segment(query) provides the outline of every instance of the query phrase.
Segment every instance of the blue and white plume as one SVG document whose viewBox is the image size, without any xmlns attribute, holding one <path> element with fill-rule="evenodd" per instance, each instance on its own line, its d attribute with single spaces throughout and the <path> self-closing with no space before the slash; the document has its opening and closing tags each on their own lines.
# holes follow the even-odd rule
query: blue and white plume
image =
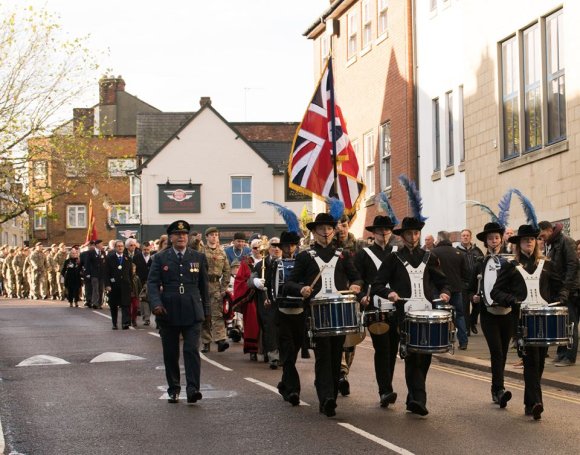
<svg viewBox="0 0 580 455">
<path fill-rule="evenodd" d="M 287 226 L 289 232 L 291 232 L 300 235 L 301 232 L 300 227 L 300 223 L 297 215 L 291 210 L 275 202 L 271 201 L 263 201 L 264 204 L 274 207 L 277 211 L 282 217 Z"/>
<path fill-rule="evenodd" d="M 379 205 L 387 214 L 388 216 L 395 225 L 399 225 L 399 220 L 398 220 L 385 192 L 383 191 L 376 195 L 375 200 Z"/>
<path fill-rule="evenodd" d="M 400 184 L 403 186 L 407 193 L 410 206 L 413 217 L 423 222 L 428 219 L 422 215 L 422 199 L 418 189 L 417 190 L 416 184 L 412 181 L 405 175 L 400 175 L 399 180 Z"/>
</svg>

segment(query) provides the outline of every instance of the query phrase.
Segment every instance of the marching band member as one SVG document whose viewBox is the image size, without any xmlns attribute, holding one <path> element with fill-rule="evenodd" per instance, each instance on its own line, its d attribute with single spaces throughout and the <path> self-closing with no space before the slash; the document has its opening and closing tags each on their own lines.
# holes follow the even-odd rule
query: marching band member
<svg viewBox="0 0 580 455">
<path fill-rule="evenodd" d="M 388 216 L 376 216 L 372 225 L 364 228 L 374 234 L 374 241 L 372 245 L 358 252 L 355 258 L 355 266 L 361 274 L 364 284 L 362 292 L 364 296 L 361 300 L 361 304 L 365 309 L 380 310 L 366 294 L 375 280 L 378 271 L 381 265 L 391 252 L 398 249 L 392 236 L 392 230 L 396 223 Z M 397 398 L 397 393 L 393 391 L 392 382 L 396 361 L 399 339 L 396 317 L 392 312 L 393 318 L 386 321 L 388 329 L 385 333 L 377 334 L 369 327 L 369 331 L 375 352 L 374 357 L 374 364 L 376 380 L 379 388 L 380 406 L 386 408 L 390 404 L 394 404 Z"/>
<path fill-rule="evenodd" d="M 371 288 L 371 297 L 378 296 L 389 300 L 395 303 L 400 326 L 402 327 L 405 311 L 431 308 L 430 297 L 435 295 L 435 287 L 439 293 L 439 298 L 446 303 L 450 300 L 450 293 L 446 278 L 439 266 L 439 262 L 435 254 L 424 250 L 420 248 L 420 235 L 426 218 L 421 215 L 422 204 L 420 195 L 413 182 L 409 181 L 406 176 L 401 176 L 399 180 L 406 190 L 408 194 L 413 216 L 404 218 L 400 228 L 394 229 L 393 233 L 401 237 L 404 246 L 398 251 L 390 253 L 384 261 Z M 426 406 L 427 397 L 425 384 L 432 357 L 431 353 L 420 353 L 406 352 L 402 345 L 401 353 L 405 361 L 405 375 L 408 391 L 406 402 L 406 407 L 408 411 L 425 417 L 428 413 Z M 410 300 L 403 307 L 401 299 Z"/>
<path fill-rule="evenodd" d="M 333 217 L 326 213 L 319 213 L 314 221 L 307 224 L 308 229 L 313 232 L 315 243 L 310 249 L 299 253 L 296 257 L 295 265 L 289 281 L 285 285 L 288 295 L 301 296 L 305 299 L 305 304 L 309 303 L 310 299 L 330 293 L 335 294 L 341 291 L 349 290 L 355 293 L 359 293 L 362 282 L 359 274 L 355 268 L 349 255 L 336 248 L 332 243 L 337 223 Z M 336 415 L 335 409 L 338 392 L 338 383 L 340 375 L 340 365 L 345 335 L 321 337 L 316 339 L 315 354 L 315 385 L 320 404 L 319 411 L 329 417 Z"/>
<path fill-rule="evenodd" d="M 519 227 L 517 234 L 509 238 L 516 260 L 508 262 L 503 265 L 495 285 L 491 293 L 491 297 L 500 304 L 506 307 L 511 307 L 519 313 L 519 302 L 525 304 L 531 290 L 537 289 L 543 299 L 549 302 L 557 299 L 562 286 L 562 280 L 555 271 L 551 262 L 545 260 L 538 249 L 537 238 L 540 230 L 532 224 L 526 224 Z M 544 409 L 542 400 L 541 379 L 543 372 L 547 347 L 537 347 L 525 346 L 523 353 L 525 390 L 524 395 L 525 414 L 533 416 L 534 420 L 539 420 Z"/>
</svg>

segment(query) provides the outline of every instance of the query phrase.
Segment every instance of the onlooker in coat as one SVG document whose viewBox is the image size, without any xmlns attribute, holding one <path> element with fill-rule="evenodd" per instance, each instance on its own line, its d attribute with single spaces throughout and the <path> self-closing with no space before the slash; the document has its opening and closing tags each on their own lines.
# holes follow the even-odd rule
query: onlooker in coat
<svg viewBox="0 0 580 455">
<path fill-rule="evenodd" d="M 468 229 L 464 229 L 461 233 L 461 243 L 456 247 L 465 254 L 465 256 L 467 279 L 468 283 L 472 276 L 473 276 L 477 260 L 481 260 L 484 255 L 480 248 L 472 242 L 472 232 Z M 463 295 L 464 307 L 464 313 L 468 334 L 471 332 L 478 335 L 477 323 L 480 310 L 480 304 L 472 303 L 471 309 L 468 295 L 464 291 Z"/>
<path fill-rule="evenodd" d="M 61 270 L 60 273 L 64 280 L 64 286 L 66 290 L 67 298 L 69 302 L 69 306 L 73 308 L 73 303 L 77 308 L 80 297 L 80 293 L 82 281 L 81 276 L 81 266 L 79 256 L 79 251 L 77 246 L 72 246 L 69 257 L 65 261 Z"/>
</svg>

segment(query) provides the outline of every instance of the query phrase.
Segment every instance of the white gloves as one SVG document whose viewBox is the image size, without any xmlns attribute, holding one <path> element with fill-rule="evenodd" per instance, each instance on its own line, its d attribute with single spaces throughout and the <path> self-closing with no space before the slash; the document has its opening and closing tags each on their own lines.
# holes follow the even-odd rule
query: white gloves
<svg viewBox="0 0 580 455">
<path fill-rule="evenodd" d="M 260 290 L 264 290 L 265 288 L 265 279 L 255 278 L 253 280 L 254 287 Z"/>
</svg>

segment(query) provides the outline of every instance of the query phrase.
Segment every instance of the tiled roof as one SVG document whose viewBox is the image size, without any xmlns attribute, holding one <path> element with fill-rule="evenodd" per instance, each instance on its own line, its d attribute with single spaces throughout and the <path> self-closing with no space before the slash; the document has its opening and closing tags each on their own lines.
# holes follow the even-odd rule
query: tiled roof
<svg viewBox="0 0 580 455">
<path fill-rule="evenodd" d="M 292 142 L 299 123 L 293 122 L 229 122 L 231 126 L 241 133 L 248 142 L 264 141 L 269 142 Z"/>
<path fill-rule="evenodd" d="M 272 167 L 274 174 L 283 174 L 287 166 L 292 142 L 267 142 L 263 141 L 255 142 L 249 142 L 262 156 L 268 163 L 270 167 Z"/>
<path fill-rule="evenodd" d="M 174 133 L 196 113 L 194 112 L 164 112 L 160 113 L 137 114 L 137 155 L 147 157 L 153 155 Z"/>
</svg>

